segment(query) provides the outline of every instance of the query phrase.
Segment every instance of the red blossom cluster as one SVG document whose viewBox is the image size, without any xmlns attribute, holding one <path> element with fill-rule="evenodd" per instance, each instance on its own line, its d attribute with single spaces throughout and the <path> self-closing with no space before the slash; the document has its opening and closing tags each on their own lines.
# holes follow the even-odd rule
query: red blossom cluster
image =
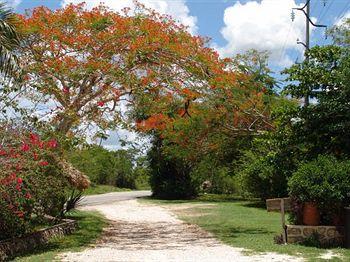
<svg viewBox="0 0 350 262">
<path fill-rule="evenodd" d="M 0 147 L 0 164 L 1 168 L 0 181 L 0 204 L 2 204 L 1 208 L 5 208 L 20 219 L 24 219 L 30 217 L 32 206 L 33 205 L 30 184 L 31 177 L 30 176 L 31 172 L 45 172 L 45 170 L 41 168 L 50 164 L 46 159 L 46 153 L 58 147 L 58 143 L 54 138 L 46 141 L 42 140 L 37 134 L 31 133 L 22 139 L 21 139 L 20 143 Z"/>
</svg>

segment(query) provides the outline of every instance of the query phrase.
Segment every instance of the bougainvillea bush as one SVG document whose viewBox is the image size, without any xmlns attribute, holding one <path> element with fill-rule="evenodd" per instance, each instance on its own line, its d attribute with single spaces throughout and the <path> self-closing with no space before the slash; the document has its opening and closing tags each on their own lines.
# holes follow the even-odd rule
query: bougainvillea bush
<svg viewBox="0 0 350 262">
<path fill-rule="evenodd" d="M 7 127 L 0 127 L 0 137 L 2 138 L 0 148 L 0 240 L 19 235 L 29 232 L 33 226 L 35 222 L 42 220 L 45 215 L 59 216 L 65 202 L 65 190 L 69 185 L 67 181 L 64 177 L 57 161 L 57 141 L 53 139 L 42 139 L 36 134 L 32 132 L 20 131 Z"/>
</svg>

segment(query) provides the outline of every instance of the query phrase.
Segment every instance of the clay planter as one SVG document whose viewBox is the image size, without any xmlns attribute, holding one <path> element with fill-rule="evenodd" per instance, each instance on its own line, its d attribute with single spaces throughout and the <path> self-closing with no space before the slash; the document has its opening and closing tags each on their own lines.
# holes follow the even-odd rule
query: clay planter
<svg viewBox="0 0 350 262">
<path fill-rule="evenodd" d="M 305 202 L 303 208 L 303 223 L 304 225 L 313 226 L 318 226 L 320 223 L 320 214 L 316 203 L 312 202 Z"/>
</svg>

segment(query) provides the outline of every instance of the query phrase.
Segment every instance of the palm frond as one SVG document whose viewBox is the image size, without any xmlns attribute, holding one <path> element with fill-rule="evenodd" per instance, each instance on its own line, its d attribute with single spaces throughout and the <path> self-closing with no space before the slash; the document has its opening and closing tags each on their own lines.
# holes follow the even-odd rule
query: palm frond
<svg viewBox="0 0 350 262">
<path fill-rule="evenodd" d="M 20 42 L 18 34 L 16 30 L 16 19 L 14 14 L 11 9 L 6 7 L 4 3 L 0 3 L 0 72 L 7 76 L 14 74 L 18 68 L 18 58 L 14 53 L 14 49 L 18 46 Z"/>
</svg>

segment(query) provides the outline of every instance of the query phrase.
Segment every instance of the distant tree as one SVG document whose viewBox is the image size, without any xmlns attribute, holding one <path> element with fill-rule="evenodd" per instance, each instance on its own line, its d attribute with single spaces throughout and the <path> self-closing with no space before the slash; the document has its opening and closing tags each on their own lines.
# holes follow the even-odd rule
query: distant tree
<svg viewBox="0 0 350 262">
<path fill-rule="evenodd" d="M 124 150 L 110 151 L 100 146 L 95 145 L 92 145 L 79 149 L 74 150 L 69 153 L 69 159 L 75 167 L 86 174 L 94 184 L 102 184 L 111 185 L 123 188 L 127 188 L 136 189 L 136 180 L 138 175 L 135 171 L 138 166 L 135 163 L 135 152 L 132 150 Z"/>
</svg>

